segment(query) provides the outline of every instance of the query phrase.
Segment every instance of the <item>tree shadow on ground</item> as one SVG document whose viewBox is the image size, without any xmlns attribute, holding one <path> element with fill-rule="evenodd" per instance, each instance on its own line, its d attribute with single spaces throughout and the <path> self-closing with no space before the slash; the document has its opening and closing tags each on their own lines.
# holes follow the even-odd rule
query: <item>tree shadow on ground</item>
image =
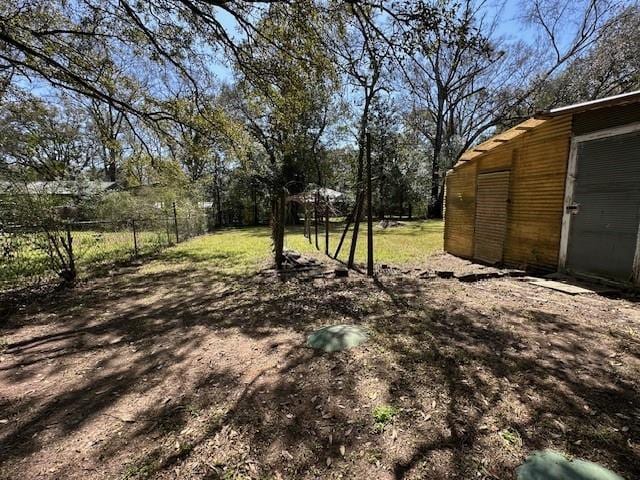
<svg viewBox="0 0 640 480">
<path fill-rule="evenodd" d="M 312 478 L 345 475 L 352 478 L 513 478 L 513 470 L 530 450 L 550 447 L 603 463 L 631 479 L 640 475 L 640 452 L 632 437 L 639 431 L 637 337 L 627 332 L 605 299 L 585 311 L 575 299 L 569 305 L 560 294 L 549 292 L 549 305 L 523 301 L 525 287 L 512 280 L 484 282 L 483 290 L 451 280 L 420 281 L 403 277 L 382 277 L 373 282 L 363 277 L 282 282 L 267 276 L 230 275 L 205 266 L 177 261 L 163 269 L 132 271 L 93 282 L 52 302 L 44 301 L 12 319 L 1 334 L 9 337 L 0 362 L 1 408 L 9 423 L 0 428 L 0 462 L 9 476 L 19 471 L 51 478 L 221 478 L 279 476 L 286 478 Z M 356 350 L 323 355 L 304 347 L 305 336 L 319 326 L 338 323 L 364 324 L 373 334 L 369 342 Z M 375 406 L 389 404 L 400 412 L 389 423 L 379 424 L 371 413 Z"/>
</svg>

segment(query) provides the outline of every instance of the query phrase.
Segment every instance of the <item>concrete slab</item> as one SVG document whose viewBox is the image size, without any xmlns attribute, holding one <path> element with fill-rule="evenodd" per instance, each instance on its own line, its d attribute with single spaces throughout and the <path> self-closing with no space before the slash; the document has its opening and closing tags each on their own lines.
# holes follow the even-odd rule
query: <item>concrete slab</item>
<svg viewBox="0 0 640 480">
<path fill-rule="evenodd" d="M 368 339 L 368 334 L 361 328 L 355 325 L 334 325 L 321 328 L 307 337 L 307 346 L 327 352 L 331 352 L 349 349 L 361 344 Z"/>
<path fill-rule="evenodd" d="M 619 291 L 618 289 L 606 285 L 584 282 L 570 277 L 554 279 L 527 276 L 522 278 L 522 280 L 535 285 L 573 295 L 590 294 L 598 294 L 613 293 Z"/>
<path fill-rule="evenodd" d="M 543 279 L 534 277 L 527 277 L 527 280 L 530 284 L 558 291 L 572 295 L 589 294 L 597 293 L 595 289 L 586 288 L 563 282 L 552 280 Z"/>
<path fill-rule="evenodd" d="M 535 452 L 527 458 L 524 464 L 517 468 L 517 480 L 624 480 L 623 478 L 599 465 L 594 463 L 578 459 L 574 460 L 570 460 L 560 453 L 550 450 L 546 450 L 541 452 Z"/>
</svg>

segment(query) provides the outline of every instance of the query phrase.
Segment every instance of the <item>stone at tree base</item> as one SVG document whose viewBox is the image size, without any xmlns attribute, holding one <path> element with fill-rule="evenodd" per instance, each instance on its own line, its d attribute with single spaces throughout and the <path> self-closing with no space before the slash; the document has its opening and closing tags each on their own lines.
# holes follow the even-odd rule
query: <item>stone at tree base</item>
<svg viewBox="0 0 640 480">
<path fill-rule="evenodd" d="M 551 450 L 547 450 L 540 452 L 535 452 L 527 458 L 524 464 L 517 468 L 517 480 L 624 480 L 623 478 L 599 465 L 591 462 L 577 459 L 571 461 L 559 453 Z"/>
<path fill-rule="evenodd" d="M 437 277 L 445 279 L 449 279 L 454 277 L 454 272 L 452 271 L 436 271 L 435 273 Z"/>
<path fill-rule="evenodd" d="M 361 328 L 355 325 L 333 325 L 324 327 L 309 335 L 306 342 L 309 347 L 327 352 L 331 352 L 345 350 L 359 345 L 368 339 L 368 334 Z"/>
<path fill-rule="evenodd" d="M 348 277 L 349 274 L 348 269 L 344 268 L 336 268 L 334 272 L 336 278 Z"/>
</svg>

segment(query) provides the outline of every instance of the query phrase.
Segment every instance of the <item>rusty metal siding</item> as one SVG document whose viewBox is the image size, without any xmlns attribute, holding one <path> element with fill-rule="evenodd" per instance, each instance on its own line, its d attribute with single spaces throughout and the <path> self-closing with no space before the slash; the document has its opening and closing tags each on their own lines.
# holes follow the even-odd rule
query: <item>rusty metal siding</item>
<svg viewBox="0 0 640 480">
<path fill-rule="evenodd" d="M 447 199 L 448 205 L 445 218 L 445 251 L 464 257 L 473 257 L 476 244 L 486 241 L 475 236 L 476 224 L 475 218 L 476 202 L 475 193 L 477 173 L 487 172 L 510 168 L 510 183 L 505 236 L 502 257 L 503 263 L 512 266 L 550 270 L 557 269 L 561 230 L 566 170 L 571 136 L 571 114 L 544 121 L 525 133 L 483 155 L 479 158 L 451 172 L 447 178 Z"/>
<path fill-rule="evenodd" d="M 640 131 L 631 134 L 621 135 L 578 143 L 577 164 L 573 198 L 575 204 L 579 205 L 577 213 L 572 215 L 567 256 L 567 269 L 577 273 L 589 274 L 626 282 L 632 280 L 634 259 L 640 218 Z"/>
<path fill-rule="evenodd" d="M 486 172 L 506 170 L 511 167 L 513 144 L 510 143 L 503 146 L 498 147 L 478 160 L 478 172 L 481 173 Z"/>
<path fill-rule="evenodd" d="M 581 135 L 605 129 L 624 125 L 636 122 L 640 122 L 640 102 L 634 104 L 598 109 L 585 112 L 574 115 L 573 120 L 573 131 L 575 135 Z"/>
<path fill-rule="evenodd" d="M 513 266 L 554 271 L 557 267 L 560 242 L 566 172 L 571 134 L 571 116 L 567 115 L 550 120 L 528 132 L 513 143 L 514 158 L 512 162 L 509 216 L 504 252 L 504 263 Z"/>
<path fill-rule="evenodd" d="M 444 247 L 447 252 L 463 257 L 470 258 L 473 253 L 474 221 L 475 214 L 476 164 L 472 163 L 458 168 L 448 173 L 446 179 L 445 220 Z"/>
<path fill-rule="evenodd" d="M 493 264 L 503 262 L 503 251 L 507 222 L 507 206 L 509 191 L 509 170 L 500 172 L 486 173 L 479 174 L 477 178 L 476 208 L 475 223 L 474 255 L 475 259 Z"/>
</svg>

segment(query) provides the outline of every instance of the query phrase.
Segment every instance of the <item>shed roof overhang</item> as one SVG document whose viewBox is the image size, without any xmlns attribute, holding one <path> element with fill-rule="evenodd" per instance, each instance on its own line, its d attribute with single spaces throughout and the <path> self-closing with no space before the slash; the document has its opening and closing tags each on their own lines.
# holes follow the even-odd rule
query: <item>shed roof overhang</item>
<svg viewBox="0 0 640 480">
<path fill-rule="evenodd" d="M 531 118 L 495 136 L 476 146 L 469 149 L 463 153 L 454 168 L 465 164 L 487 153 L 500 146 L 517 138 L 553 118 L 566 115 L 571 115 L 601 108 L 640 102 L 640 90 L 636 91 L 595 100 L 552 109 L 545 111 L 540 111 Z"/>
<path fill-rule="evenodd" d="M 544 119 L 531 118 L 499 134 L 492 137 L 486 141 L 464 152 L 461 156 L 458 163 L 456 166 L 470 161 L 502 145 L 515 139 L 534 128 L 546 122 L 546 120 Z"/>
<path fill-rule="evenodd" d="M 538 112 L 534 117 L 543 119 L 556 117 L 561 115 L 581 113 L 583 112 L 611 106 L 616 106 L 639 102 L 640 100 L 640 90 L 631 92 L 580 103 L 575 104 Z"/>
</svg>

